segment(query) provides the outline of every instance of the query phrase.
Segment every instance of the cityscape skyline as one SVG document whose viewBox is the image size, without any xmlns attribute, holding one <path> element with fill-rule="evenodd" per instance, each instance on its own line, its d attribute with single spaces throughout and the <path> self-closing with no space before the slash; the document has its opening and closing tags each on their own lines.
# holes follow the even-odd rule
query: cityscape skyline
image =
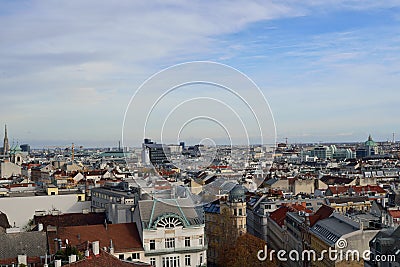
<svg viewBox="0 0 400 267">
<path fill-rule="evenodd" d="M 27 1 L 19 2 L 2 1 L 0 5 L 1 41 L 0 85 L 2 89 L 1 125 L 8 124 L 10 142 L 30 143 L 34 146 L 80 143 L 85 146 L 109 146 L 121 139 L 123 115 L 130 98 L 143 81 L 162 69 L 178 63 L 195 60 L 210 60 L 229 65 L 245 73 L 258 85 L 270 104 L 276 123 L 278 143 L 287 137 L 291 143 L 310 142 L 362 142 L 370 134 L 378 141 L 392 140 L 392 132 L 400 133 L 396 99 L 400 96 L 397 89 L 400 79 L 399 52 L 399 1 L 380 3 L 373 1 L 330 1 L 326 2 L 304 1 L 300 4 L 289 1 L 277 3 L 271 2 L 229 2 L 229 9 L 225 2 L 191 3 L 172 2 L 137 4 L 125 1 L 119 4 L 64 2 L 60 3 Z"/>
<path fill-rule="evenodd" d="M 10 142 L 8 136 L 8 129 L 6 123 L 5 128 L 5 132 L 3 133 L 4 141 L 9 147 L 8 149 L 23 145 L 33 149 L 50 149 L 67 148 L 69 149 L 73 146 L 79 149 L 83 149 L 108 148 L 122 150 L 120 149 L 130 148 L 141 149 L 143 143 L 136 145 L 132 145 L 124 144 L 120 141 L 116 140 L 110 141 L 106 145 L 94 146 L 87 145 L 75 140 L 68 143 L 28 143 L 21 140 L 16 140 L 12 137 Z M 261 145 L 268 147 L 278 146 L 280 144 L 304 145 L 308 145 L 312 144 L 317 145 L 346 144 L 361 144 L 371 139 L 374 140 L 369 133 L 368 137 L 363 140 L 341 141 L 325 141 L 323 140 L 307 142 L 289 142 L 287 137 L 279 141 L 278 138 L 274 144 L 266 143 Z M 178 145 L 182 142 L 187 145 L 191 146 L 198 145 L 202 145 L 207 147 L 218 146 L 235 146 L 239 147 L 247 145 L 245 144 L 241 144 L 227 143 L 223 141 L 213 143 L 208 141 L 201 143 L 197 143 L 192 139 L 182 139 L 177 142 L 165 142 L 163 143 L 158 140 L 154 140 L 156 143 L 166 145 Z M 392 139 L 382 140 L 375 140 L 380 143 L 396 143 L 400 141 L 396 139 L 396 133 L 392 133 Z M 250 146 L 257 146 L 261 144 L 254 142 L 253 143 L 246 144 Z M 212 141 L 219 141 L 217 139 Z M 147 140 L 151 140 L 149 137 Z"/>
</svg>

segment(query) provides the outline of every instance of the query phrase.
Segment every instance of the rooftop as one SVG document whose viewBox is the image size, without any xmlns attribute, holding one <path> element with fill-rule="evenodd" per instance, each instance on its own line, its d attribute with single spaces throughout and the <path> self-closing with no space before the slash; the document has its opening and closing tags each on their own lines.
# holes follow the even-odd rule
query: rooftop
<svg viewBox="0 0 400 267">
<path fill-rule="evenodd" d="M 103 225 L 105 224 L 80 226 L 61 227 L 55 232 L 48 232 L 49 247 L 52 254 L 55 253 L 54 239 L 58 238 L 62 240 L 63 244 L 68 240 L 68 244 L 72 246 L 78 247 L 89 242 L 100 241 L 100 247 L 110 247 L 111 241 L 112 241 L 115 252 L 140 251 L 143 250 L 141 241 L 136 224 L 134 223 L 124 223 L 122 224 L 113 224 Z"/>
</svg>

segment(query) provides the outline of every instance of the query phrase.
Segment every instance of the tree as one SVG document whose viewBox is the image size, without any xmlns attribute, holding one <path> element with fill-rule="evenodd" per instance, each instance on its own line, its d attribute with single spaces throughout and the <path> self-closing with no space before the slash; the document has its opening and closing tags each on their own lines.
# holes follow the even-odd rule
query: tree
<svg viewBox="0 0 400 267">
<path fill-rule="evenodd" d="M 209 237 L 210 239 L 209 247 L 215 248 L 217 256 L 217 265 L 223 267 L 225 266 L 234 267 L 278 266 L 276 259 L 272 262 L 268 260 L 264 261 L 260 261 L 257 256 L 259 250 L 263 250 L 265 247 L 265 242 L 262 240 L 254 236 L 247 233 L 242 235 L 240 235 L 232 213 L 227 206 L 221 205 L 220 213 L 215 222 L 208 223 L 208 227 L 210 228 L 211 232 Z"/>
<path fill-rule="evenodd" d="M 217 223 L 215 227 L 216 245 L 216 250 L 218 257 L 217 263 L 221 266 L 225 266 L 225 263 L 232 257 L 229 253 L 235 245 L 236 240 L 238 236 L 238 231 L 235 225 L 235 222 L 229 209 L 229 208 L 221 206 L 220 215 L 218 216 Z"/>
<path fill-rule="evenodd" d="M 245 267 L 250 266 L 248 267 L 267 266 L 278 266 L 276 259 L 274 259 L 271 262 L 268 256 L 266 261 L 260 261 L 257 256 L 259 251 L 265 249 L 265 241 L 247 233 L 238 237 L 235 243 L 228 252 L 228 254 L 231 257 L 221 266 L 240 267 Z"/>
<path fill-rule="evenodd" d="M 60 259 L 63 261 L 68 261 L 70 255 L 77 255 L 78 260 L 83 258 L 83 254 L 75 247 L 70 246 L 72 245 L 67 245 L 65 249 L 66 250 L 60 250 L 56 252 L 55 257 L 56 259 Z"/>
</svg>

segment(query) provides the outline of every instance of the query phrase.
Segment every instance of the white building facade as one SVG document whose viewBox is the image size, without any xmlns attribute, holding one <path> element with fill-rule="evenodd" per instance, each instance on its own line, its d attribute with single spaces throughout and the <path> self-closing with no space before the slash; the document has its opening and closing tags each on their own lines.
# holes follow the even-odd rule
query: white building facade
<svg viewBox="0 0 400 267">
<path fill-rule="evenodd" d="M 145 262 L 149 263 L 157 267 L 185 267 L 206 266 L 207 245 L 205 240 L 204 221 L 200 217 L 195 208 L 189 207 L 186 199 L 170 199 L 166 200 L 144 200 L 140 201 L 134 213 L 134 219 L 137 224 L 144 250 L 145 258 Z"/>
</svg>

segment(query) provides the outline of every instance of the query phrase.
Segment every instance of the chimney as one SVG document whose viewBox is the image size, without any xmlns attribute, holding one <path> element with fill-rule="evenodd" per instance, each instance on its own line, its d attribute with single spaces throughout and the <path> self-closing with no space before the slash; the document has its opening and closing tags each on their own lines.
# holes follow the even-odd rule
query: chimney
<svg viewBox="0 0 400 267">
<path fill-rule="evenodd" d="M 47 253 L 46 252 L 45 259 L 44 267 L 48 267 L 47 261 L 48 257 Z"/>
<path fill-rule="evenodd" d="M 114 248 L 112 238 L 110 241 L 110 245 L 109 252 L 110 254 L 114 254 Z"/>
<path fill-rule="evenodd" d="M 92 243 L 92 247 L 93 253 L 95 256 L 99 255 L 100 252 L 99 247 L 99 241 L 95 241 L 93 242 Z"/>
<path fill-rule="evenodd" d="M 21 264 L 27 265 L 27 255 L 18 255 L 18 265 L 23 265 Z"/>
<path fill-rule="evenodd" d="M 55 260 L 55 262 L 54 266 L 57 267 L 61 267 L 61 260 Z"/>
<path fill-rule="evenodd" d="M 77 256 L 75 255 L 70 255 L 69 258 L 69 263 L 73 263 L 76 262 Z"/>
</svg>

